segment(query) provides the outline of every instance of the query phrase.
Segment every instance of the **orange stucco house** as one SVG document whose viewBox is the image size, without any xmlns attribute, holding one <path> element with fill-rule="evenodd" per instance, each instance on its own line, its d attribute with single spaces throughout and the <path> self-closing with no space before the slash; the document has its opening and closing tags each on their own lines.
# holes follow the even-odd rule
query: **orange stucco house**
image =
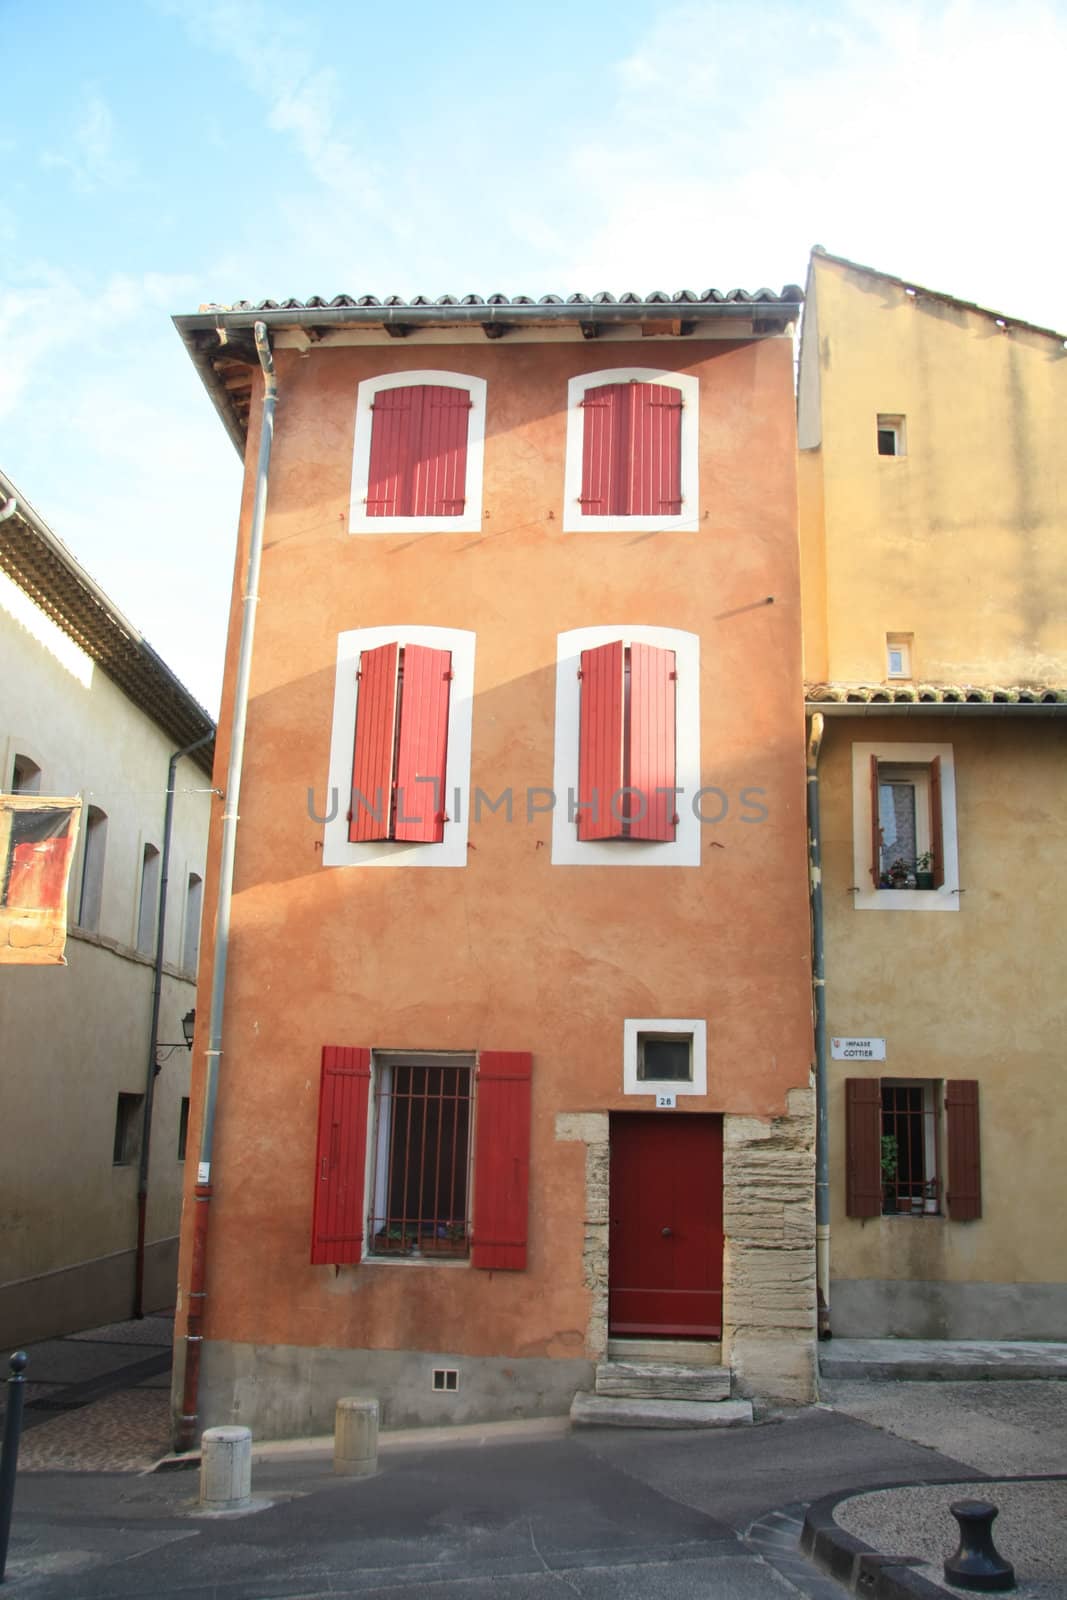
<svg viewBox="0 0 1067 1600">
<path fill-rule="evenodd" d="M 722 1368 L 736 1395 L 813 1396 L 815 1321 L 810 991 L 792 341 L 800 290 L 755 294 L 336 302 L 209 308 L 176 324 L 247 467 L 215 782 L 220 789 L 205 903 L 228 903 L 225 972 L 206 916 L 190 1145 L 180 1276 L 175 1411 L 178 1432 L 233 1420 L 269 1437 L 329 1430 L 337 1397 L 373 1391 L 389 1426 L 565 1413 L 608 1357 Z M 246 602 L 250 546 L 259 602 Z"/>
</svg>

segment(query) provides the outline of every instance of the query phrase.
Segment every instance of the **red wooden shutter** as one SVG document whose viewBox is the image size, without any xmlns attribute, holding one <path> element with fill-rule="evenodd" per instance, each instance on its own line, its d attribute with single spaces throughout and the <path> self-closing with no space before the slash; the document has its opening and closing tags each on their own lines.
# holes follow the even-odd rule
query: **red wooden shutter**
<svg viewBox="0 0 1067 1600">
<path fill-rule="evenodd" d="M 416 448 L 410 514 L 417 516 L 460 516 L 464 510 L 465 502 L 469 419 L 472 403 L 469 391 L 448 386 L 425 386 L 417 388 L 420 422 Z"/>
<path fill-rule="evenodd" d="M 878 890 L 881 880 L 881 841 L 878 757 L 873 754 L 870 759 L 871 834 L 871 870 L 874 888 Z"/>
<path fill-rule="evenodd" d="M 628 385 L 629 401 L 627 503 L 618 509 L 635 516 L 677 514 L 681 508 L 681 430 L 682 396 L 680 390 L 662 384 L 633 383 Z"/>
<path fill-rule="evenodd" d="M 622 836 L 622 797 L 616 800 L 617 818 L 613 813 L 612 802 L 624 784 L 624 648 L 621 641 L 583 651 L 581 657 L 578 839 L 583 841 L 613 838 Z"/>
<path fill-rule="evenodd" d="M 409 841 L 440 842 L 444 835 L 448 718 L 452 653 L 408 644 L 404 653 L 397 768 L 395 839 Z"/>
<path fill-rule="evenodd" d="M 370 1075 L 370 1049 L 326 1046 L 322 1054 L 318 1136 L 316 1156 L 311 1264 L 355 1264 L 361 1260 L 363 1237 L 363 1212 Z"/>
<path fill-rule="evenodd" d="M 372 422 L 366 510 L 368 516 L 410 515 L 411 486 L 420 417 L 417 386 L 378 390 L 372 404 Z"/>
<path fill-rule="evenodd" d="M 622 469 L 626 439 L 627 395 L 629 386 L 625 384 L 607 384 L 586 390 L 582 403 L 583 415 L 583 456 L 580 504 L 584 515 L 606 515 L 625 509 L 626 485 Z"/>
<path fill-rule="evenodd" d="M 976 1220 L 982 1216 L 979 1107 L 979 1086 L 976 1080 L 948 1080 L 946 1084 L 946 1106 L 948 1173 L 947 1203 L 950 1217 L 957 1221 Z"/>
<path fill-rule="evenodd" d="M 933 759 L 930 765 L 930 843 L 934 888 L 943 887 L 945 881 L 944 858 L 944 841 L 941 774 L 941 763 L 939 757 Z"/>
<path fill-rule="evenodd" d="M 349 815 L 349 842 L 390 839 L 390 814 L 392 802 L 392 777 L 397 701 L 398 645 L 390 644 L 361 652 L 354 747 L 351 809 Z"/>
<path fill-rule="evenodd" d="M 629 786 L 640 791 L 643 799 L 631 796 L 630 838 L 673 842 L 676 830 L 675 815 L 677 796 L 656 791 L 673 787 L 676 780 L 675 742 L 676 732 L 676 664 L 674 651 L 637 643 L 631 645 L 630 704 L 630 757 Z"/>
<path fill-rule="evenodd" d="M 879 1216 L 882 1211 L 881 1156 L 881 1138 L 882 1120 L 880 1079 L 847 1079 L 845 1083 L 846 1099 L 846 1214 L 851 1217 L 867 1218 Z"/>
<path fill-rule="evenodd" d="M 526 1265 L 531 1107 L 531 1055 L 527 1052 L 482 1052 L 479 1056 L 477 1077 L 472 1258 L 473 1267 L 494 1270 L 524 1270 Z"/>
</svg>

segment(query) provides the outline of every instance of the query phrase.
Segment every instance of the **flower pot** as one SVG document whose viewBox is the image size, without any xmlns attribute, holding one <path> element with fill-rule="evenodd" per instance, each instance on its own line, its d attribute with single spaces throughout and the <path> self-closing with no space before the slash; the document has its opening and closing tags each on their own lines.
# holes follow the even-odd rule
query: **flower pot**
<svg viewBox="0 0 1067 1600">
<path fill-rule="evenodd" d="M 468 1252 L 468 1240 L 464 1237 L 453 1238 L 428 1236 L 420 1239 L 418 1247 L 420 1254 L 453 1257 L 465 1257 Z"/>
<path fill-rule="evenodd" d="M 932 872 L 916 872 L 916 888 L 922 890 L 931 890 L 935 887 L 934 882 L 934 876 Z"/>
</svg>

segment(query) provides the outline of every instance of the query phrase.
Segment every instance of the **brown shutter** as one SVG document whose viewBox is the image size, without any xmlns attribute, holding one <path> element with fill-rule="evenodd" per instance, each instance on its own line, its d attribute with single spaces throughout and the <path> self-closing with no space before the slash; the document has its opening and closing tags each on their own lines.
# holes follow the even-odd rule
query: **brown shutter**
<svg viewBox="0 0 1067 1600">
<path fill-rule="evenodd" d="M 847 1079 L 845 1083 L 846 1097 L 846 1214 L 851 1217 L 867 1218 L 882 1215 L 881 1156 L 881 1138 L 882 1120 L 880 1079 Z"/>
<path fill-rule="evenodd" d="M 940 757 L 933 759 L 930 765 L 930 834 L 934 888 L 942 887 L 945 881 L 944 858 L 944 839 Z"/>
<path fill-rule="evenodd" d="M 879 889 L 881 876 L 881 838 L 879 796 L 878 759 L 876 755 L 871 755 L 870 761 L 871 821 L 871 870 L 874 888 Z"/>
<path fill-rule="evenodd" d="M 974 1080 L 951 1080 L 946 1083 L 945 1103 L 947 1130 L 948 1176 L 947 1202 L 950 1218 L 959 1221 L 975 1220 L 981 1217 L 981 1187 L 978 1082 Z"/>
</svg>

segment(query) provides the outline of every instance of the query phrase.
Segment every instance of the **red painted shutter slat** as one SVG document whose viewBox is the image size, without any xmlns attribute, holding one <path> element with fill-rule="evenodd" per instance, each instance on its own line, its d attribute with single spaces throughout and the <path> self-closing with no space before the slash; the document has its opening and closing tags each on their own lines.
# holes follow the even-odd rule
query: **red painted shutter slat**
<svg viewBox="0 0 1067 1600">
<path fill-rule="evenodd" d="M 392 777 L 397 695 L 398 644 L 392 643 L 361 652 L 354 745 L 351 804 L 348 836 L 350 842 L 384 840 L 390 837 L 390 813 L 392 801 Z"/>
<path fill-rule="evenodd" d="M 444 838 L 445 788 L 451 664 L 451 652 L 410 645 L 405 648 L 397 766 L 397 799 L 394 838 L 407 841 L 440 842 Z"/>
<path fill-rule="evenodd" d="M 976 1220 L 982 1216 L 979 1103 L 979 1086 L 977 1080 L 948 1080 L 946 1084 L 946 1136 L 948 1163 L 947 1203 L 950 1217 L 955 1221 Z"/>
<path fill-rule="evenodd" d="M 613 814 L 612 800 L 623 786 L 624 647 L 621 641 L 581 652 L 578 839 L 583 841 L 621 837 L 623 823 Z M 622 798 L 615 804 L 621 818 Z"/>
<path fill-rule="evenodd" d="M 878 757 L 873 754 L 870 759 L 871 834 L 871 861 L 870 868 L 875 890 L 879 888 L 881 880 L 881 841 Z"/>
<path fill-rule="evenodd" d="M 680 510 L 681 422 L 682 398 L 680 390 L 661 384 L 635 383 L 629 385 L 629 451 L 627 504 L 623 509 L 635 516 L 675 514 Z"/>
<path fill-rule="evenodd" d="M 626 486 L 619 467 L 625 460 L 628 384 L 609 384 L 587 389 L 582 403 L 583 419 L 583 448 L 581 508 L 584 515 L 605 515 L 625 509 Z"/>
<path fill-rule="evenodd" d="M 675 816 L 677 796 L 659 792 L 676 784 L 676 663 L 674 651 L 637 643 L 631 645 L 630 718 L 630 768 L 627 785 L 640 791 L 644 800 L 631 796 L 630 838 L 673 842 L 676 833 Z"/>
<path fill-rule="evenodd" d="M 851 1217 L 864 1218 L 879 1216 L 882 1211 L 881 1154 L 881 1136 L 882 1120 L 880 1079 L 847 1079 L 845 1083 L 846 1099 L 846 1214 Z"/>
<path fill-rule="evenodd" d="M 417 387 L 411 386 L 377 391 L 373 403 L 366 512 L 369 517 L 411 514 L 405 507 L 411 493 L 410 474 L 413 439 L 418 427 Z"/>
<path fill-rule="evenodd" d="M 328 1047 L 323 1048 L 315 1172 L 311 1264 L 358 1264 L 362 1256 L 366 1145 L 368 1120 L 371 1052 L 368 1048 Z"/>
<path fill-rule="evenodd" d="M 448 386 L 428 386 L 419 387 L 421 423 L 413 483 L 413 516 L 457 516 L 463 513 L 465 502 L 469 422 L 472 403 L 469 391 Z"/>
<path fill-rule="evenodd" d="M 941 776 L 941 762 L 939 757 L 932 760 L 930 767 L 930 834 L 934 888 L 943 887 L 945 880 L 944 857 L 944 841 Z"/>
<path fill-rule="evenodd" d="M 531 1055 L 527 1052 L 482 1052 L 479 1057 L 477 1078 L 473 1229 L 471 1260 L 473 1267 L 494 1270 L 522 1270 L 526 1267 L 531 1106 Z"/>
</svg>

